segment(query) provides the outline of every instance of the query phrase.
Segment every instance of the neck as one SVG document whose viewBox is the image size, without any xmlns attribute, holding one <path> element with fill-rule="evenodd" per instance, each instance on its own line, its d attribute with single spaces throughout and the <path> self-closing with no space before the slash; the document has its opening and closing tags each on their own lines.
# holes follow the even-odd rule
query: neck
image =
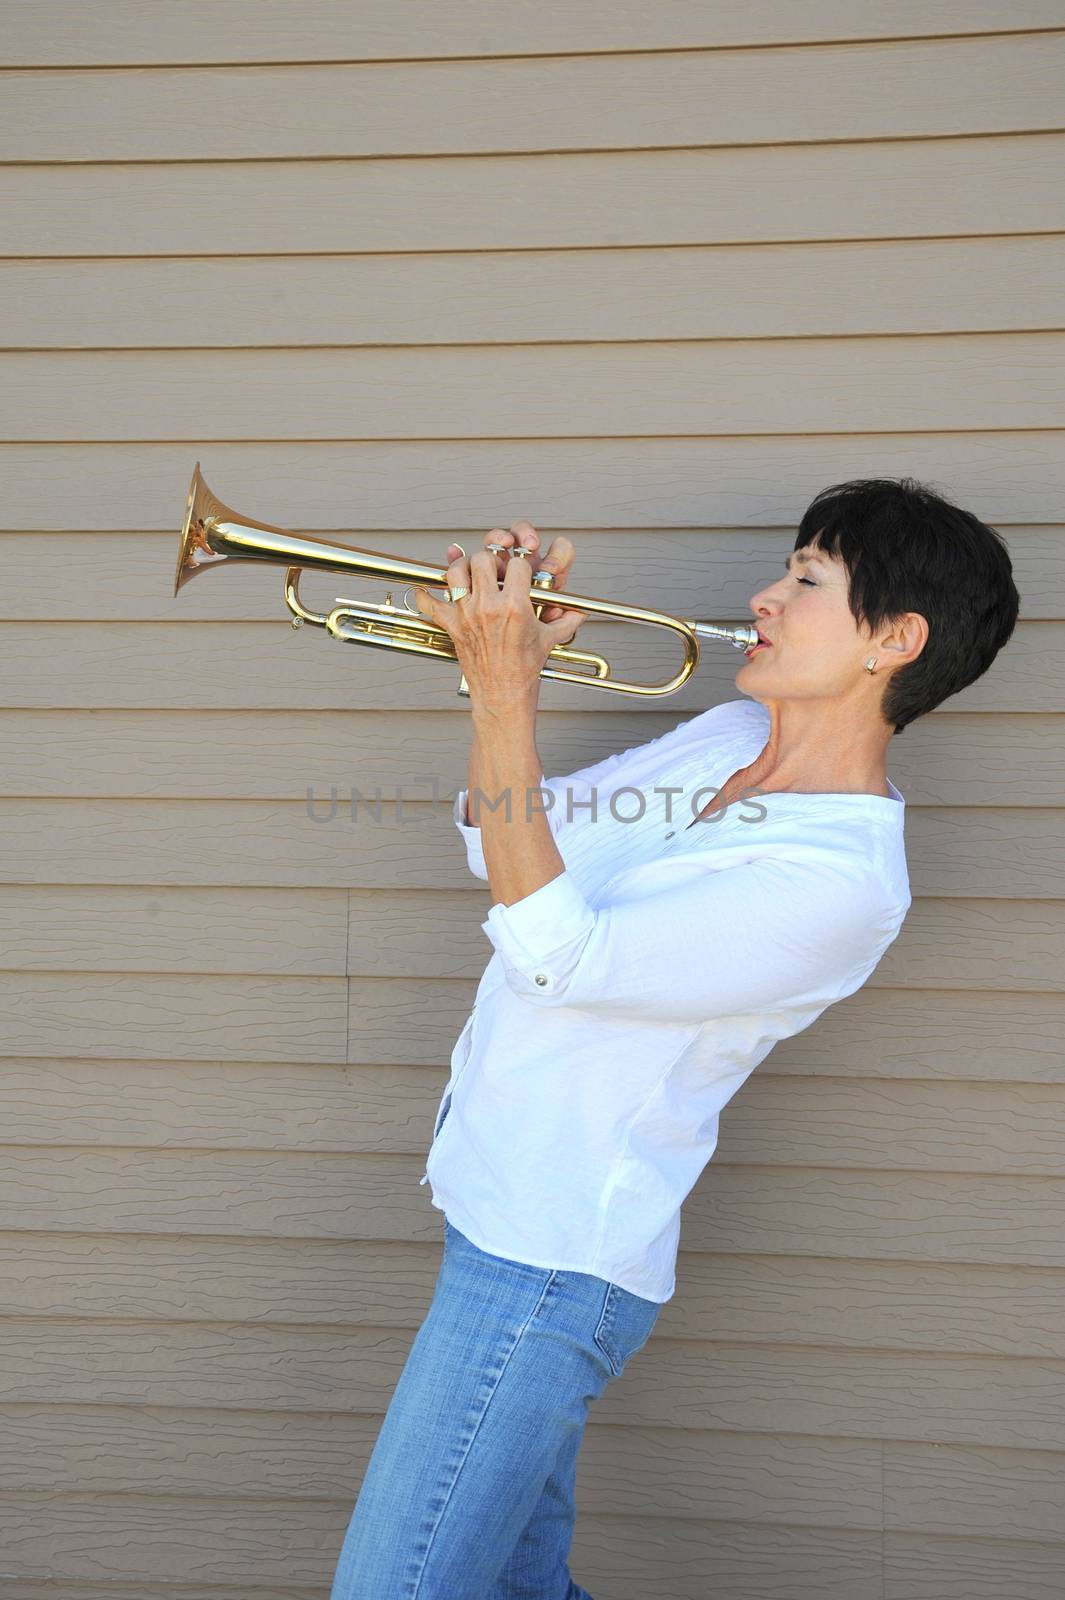
<svg viewBox="0 0 1065 1600">
<path fill-rule="evenodd" d="M 837 702 L 789 699 L 761 701 L 771 718 L 765 747 L 746 771 L 747 782 L 767 788 L 797 792 L 868 793 L 890 797 L 886 771 L 886 752 L 892 731 L 880 716 L 871 722 L 866 714 L 849 718 Z"/>
</svg>

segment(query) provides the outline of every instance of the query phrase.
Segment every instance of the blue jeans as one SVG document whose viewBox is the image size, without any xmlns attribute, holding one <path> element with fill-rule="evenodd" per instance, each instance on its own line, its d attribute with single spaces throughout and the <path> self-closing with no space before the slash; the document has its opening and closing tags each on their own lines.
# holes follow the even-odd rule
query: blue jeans
<svg viewBox="0 0 1065 1600">
<path fill-rule="evenodd" d="M 592 1600 L 571 1577 L 567 1563 L 573 1532 L 575 1466 L 590 1404 L 648 1340 L 662 1306 L 590 1274 L 536 1267 L 481 1251 L 445 1218 L 444 1250 L 432 1302 L 411 1348 L 378 1435 L 344 1539 L 329 1600 Z"/>
</svg>

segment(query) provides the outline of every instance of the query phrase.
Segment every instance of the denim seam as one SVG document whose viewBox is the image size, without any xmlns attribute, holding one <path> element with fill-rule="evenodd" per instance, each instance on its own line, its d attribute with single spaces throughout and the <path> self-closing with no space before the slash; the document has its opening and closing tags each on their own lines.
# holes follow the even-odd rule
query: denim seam
<svg viewBox="0 0 1065 1600">
<path fill-rule="evenodd" d="M 426 1568 L 440 1524 L 449 1504 L 465 1462 L 477 1438 L 488 1408 L 504 1377 L 513 1355 L 530 1324 L 539 1311 L 548 1290 L 554 1283 L 558 1275 L 557 1270 L 552 1270 L 543 1284 L 537 1301 L 519 1330 L 506 1357 L 504 1364 L 482 1409 L 462 1460 L 456 1469 L 444 1503 L 441 1507 L 428 1541 L 422 1564 L 409 1600 L 417 1600 Z"/>
<path fill-rule="evenodd" d="M 618 1286 L 613 1283 L 608 1283 L 606 1296 L 601 1314 L 593 1336 L 594 1341 L 607 1359 L 614 1376 L 620 1376 L 621 1370 L 616 1364 L 612 1335 L 613 1335 L 618 1298 L 617 1293 Z"/>
</svg>

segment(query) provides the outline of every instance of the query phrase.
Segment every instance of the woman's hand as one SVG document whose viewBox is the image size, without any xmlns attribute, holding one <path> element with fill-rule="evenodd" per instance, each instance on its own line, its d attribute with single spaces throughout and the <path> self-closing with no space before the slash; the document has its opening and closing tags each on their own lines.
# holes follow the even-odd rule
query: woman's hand
<svg viewBox="0 0 1065 1600">
<path fill-rule="evenodd" d="M 509 530 L 491 529 L 482 544 L 497 543 L 509 550 L 519 546 L 530 553 L 523 559 L 483 548 L 468 559 L 457 544 L 448 546 L 447 585 L 451 588 L 467 587 L 470 595 L 454 603 L 438 600 L 419 586 L 413 591 L 418 610 L 450 635 L 475 707 L 512 705 L 516 697 L 535 700 L 543 666 L 554 647 L 571 641 L 587 614 L 566 607 L 544 606 L 538 618 L 530 599 L 532 569 L 552 571 L 555 590 L 564 588 L 575 554 L 572 543 L 562 535 L 554 540 L 543 561 L 538 561 L 539 535 L 530 522 L 518 521 Z"/>
<path fill-rule="evenodd" d="M 554 539 L 543 558 L 539 559 L 540 537 L 538 532 L 527 520 L 513 523 L 509 532 L 496 527 L 484 536 L 483 545 L 496 544 L 504 545 L 509 550 L 519 545 L 531 553 L 525 558 L 536 572 L 546 570 L 554 575 L 552 590 L 557 592 L 565 589 L 575 556 L 574 546 L 569 539 L 561 535 Z M 542 608 L 539 614 L 541 621 L 548 622 L 558 620 L 567 614 L 563 608 L 550 605 Z M 508 553 L 496 556 L 498 581 L 503 581 L 507 566 L 512 558 Z M 447 548 L 448 563 L 452 563 L 466 554 L 461 545 L 451 543 Z M 570 612 L 574 618 L 583 614 Z"/>
</svg>

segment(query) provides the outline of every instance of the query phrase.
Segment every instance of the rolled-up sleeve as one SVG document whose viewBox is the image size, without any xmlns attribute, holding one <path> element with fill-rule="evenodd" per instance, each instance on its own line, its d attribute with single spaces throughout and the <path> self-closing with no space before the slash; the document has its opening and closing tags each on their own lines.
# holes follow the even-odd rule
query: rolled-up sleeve
<svg viewBox="0 0 1065 1600">
<path fill-rule="evenodd" d="M 645 868 L 627 875 L 635 892 L 625 895 L 625 887 L 594 910 L 567 870 L 512 905 L 493 904 L 481 927 L 502 958 L 509 988 L 534 1005 L 571 1007 L 634 1020 L 693 1025 L 732 1015 L 806 1005 L 823 1007 L 859 987 L 897 933 L 898 924 L 871 870 L 767 857 L 724 868 L 705 867 L 656 889 Z"/>
<path fill-rule="evenodd" d="M 481 829 L 465 821 L 468 790 L 462 789 L 457 794 L 453 810 L 453 820 L 466 846 L 468 867 L 474 875 L 487 881 L 488 873 L 481 841 Z"/>
</svg>

